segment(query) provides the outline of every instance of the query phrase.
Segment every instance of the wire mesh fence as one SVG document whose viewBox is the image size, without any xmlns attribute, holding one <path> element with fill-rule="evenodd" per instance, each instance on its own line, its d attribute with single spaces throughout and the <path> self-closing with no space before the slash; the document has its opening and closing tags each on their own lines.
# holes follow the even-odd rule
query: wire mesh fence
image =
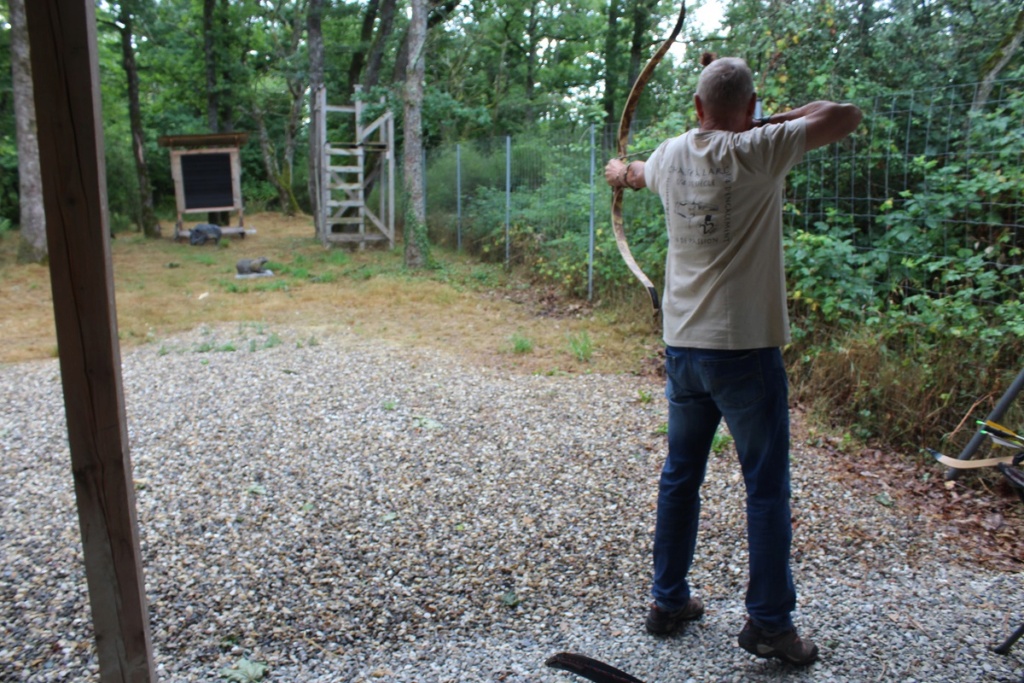
<svg viewBox="0 0 1024 683">
<path fill-rule="evenodd" d="M 873 252 L 889 265 L 940 257 L 967 259 L 978 254 L 995 264 L 1020 263 L 1018 252 L 1024 245 L 1024 228 L 1022 224 L 1021 163 L 1024 150 L 1018 128 L 1022 113 L 1022 83 L 1018 81 L 998 82 L 984 104 L 978 100 L 979 84 L 963 85 L 878 96 L 865 109 L 865 128 L 846 143 L 812 153 L 794 174 L 788 192 L 798 215 L 789 216 L 789 225 L 814 230 L 844 222 L 854 227 L 854 241 L 859 251 Z M 891 279 L 904 275 L 899 268 L 888 269 Z"/>
<path fill-rule="evenodd" d="M 998 282 L 990 296 L 1002 297 L 1021 288 L 1020 264 L 1024 241 L 1022 206 L 1024 139 L 1019 130 L 1024 113 L 1024 81 L 1000 81 L 987 94 L 980 84 L 956 85 L 928 90 L 880 95 L 860 104 L 866 115 L 860 130 L 844 142 L 809 153 L 788 179 L 785 221 L 787 233 L 827 234 L 848 244 L 869 269 L 874 284 L 904 294 L 942 289 L 941 265 L 980 258 Z M 624 269 L 604 259 L 614 259 L 607 208 L 611 193 L 603 178 L 603 163 L 614 154 L 612 129 L 592 126 L 548 127 L 515 136 L 467 141 L 434 149 L 428 159 L 428 218 L 432 239 L 496 261 L 548 263 L 549 275 L 582 293 L 624 277 Z M 640 264 L 657 276 L 664 256 L 661 207 L 651 192 L 629 195 L 624 210 Z M 922 263 L 940 264 L 928 270 L 934 277 L 920 275 Z M 636 136 L 643 137 L 648 129 L 639 128 Z"/>
</svg>

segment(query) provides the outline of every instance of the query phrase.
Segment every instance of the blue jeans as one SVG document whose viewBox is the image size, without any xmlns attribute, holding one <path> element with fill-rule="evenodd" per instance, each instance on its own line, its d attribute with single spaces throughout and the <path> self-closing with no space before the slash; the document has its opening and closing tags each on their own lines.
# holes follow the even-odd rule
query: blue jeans
<svg viewBox="0 0 1024 683">
<path fill-rule="evenodd" d="M 731 351 L 667 347 L 666 354 L 668 417 L 668 453 L 660 478 L 654 546 L 654 576 L 652 594 L 659 606 L 673 611 L 685 605 L 691 594 L 687 579 L 696 546 L 701 499 L 700 492 L 714 435 L 723 416 L 736 445 L 745 484 L 749 565 L 749 580 L 745 603 L 749 615 L 756 625 L 771 632 L 792 628 L 791 613 L 795 606 L 796 595 L 789 564 L 792 534 L 790 504 L 788 382 L 779 348 Z"/>
</svg>

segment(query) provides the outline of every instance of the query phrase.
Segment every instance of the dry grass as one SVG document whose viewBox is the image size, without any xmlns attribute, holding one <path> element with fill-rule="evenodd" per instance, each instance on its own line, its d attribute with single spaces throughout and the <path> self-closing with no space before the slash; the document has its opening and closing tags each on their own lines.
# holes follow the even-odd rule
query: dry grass
<svg viewBox="0 0 1024 683">
<path fill-rule="evenodd" d="M 326 333 L 339 329 L 390 342 L 452 348 L 471 361 L 526 372 L 644 372 L 657 365 L 650 361 L 659 348 L 657 330 L 644 311 L 626 316 L 553 295 L 505 273 L 500 266 L 477 263 L 461 256 L 434 252 L 443 266 L 435 271 L 411 272 L 403 268 L 401 249 L 362 251 L 326 250 L 315 240 L 311 219 L 266 213 L 247 217 L 247 224 L 258 231 L 245 239 L 231 238 L 220 246 L 193 246 L 168 239 L 150 240 L 134 234 L 121 234 L 111 244 L 119 333 L 123 349 L 204 325 L 239 322 L 306 327 Z M 15 265 L 17 235 L 0 235 L 0 311 L 6 331 L 0 362 L 16 362 L 53 357 L 57 354 L 48 269 L 37 265 Z M 235 279 L 237 259 L 267 256 L 274 278 Z M 594 352 L 583 362 L 571 350 L 569 340 L 586 332 Z M 514 339 L 529 340 L 530 352 L 515 352 Z"/>
</svg>

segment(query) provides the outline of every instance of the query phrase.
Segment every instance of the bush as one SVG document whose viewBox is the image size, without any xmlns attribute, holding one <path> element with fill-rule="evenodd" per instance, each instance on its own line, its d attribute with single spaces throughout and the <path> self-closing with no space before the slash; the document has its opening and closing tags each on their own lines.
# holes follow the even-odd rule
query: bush
<svg viewBox="0 0 1024 683">
<path fill-rule="evenodd" d="M 251 213 L 257 213 L 269 210 L 271 206 L 278 203 L 278 194 L 274 185 L 270 181 L 259 179 L 245 179 L 242 183 L 242 193 L 247 211 Z M 277 207 L 280 211 L 285 207 Z"/>
<path fill-rule="evenodd" d="M 832 224 L 822 222 L 816 223 L 817 233 L 794 228 L 784 235 L 784 247 L 786 256 L 788 289 L 794 321 L 793 334 L 797 341 L 814 334 L 816 329 L 847 328 L 858 321 L 863 321 L 866 313 L 877 299 L 876 289 L 872 285 L 871 256 L 854 245 L 852 239 L 855 230 L 846 218 L 832 214 Z"/>
<path fill-rule="evenodd" d="M 0 136 L 0 224 L 6 221 L 10 224 L 17 224 L 20 220 L 19 187 L 19 178 L 16 146 L 12 134 L 9 138 Z"/>
</svg>

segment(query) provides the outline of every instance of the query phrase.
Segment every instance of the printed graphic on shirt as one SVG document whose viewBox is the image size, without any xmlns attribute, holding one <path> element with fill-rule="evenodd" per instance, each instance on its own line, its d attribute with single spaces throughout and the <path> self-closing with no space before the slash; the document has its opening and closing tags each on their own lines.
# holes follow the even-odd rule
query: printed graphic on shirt
<svg viewBox="0 0 1024 683">
<path fill-rule="evenodd" d="M 684 167 L 673 165 L 668 169 L 678 195 L 682 197 L 673 207 L 674 214 L 683 220 L 673 221 L 673 225 L 685 228 L 682 232 L 672 235 L 672 241 L 677 244 L 689 246 L 714 246 L 728 244 L 731 238 L 732 203 L 733 193 L 733 177 L 730 167 Z"/>
</svg>

